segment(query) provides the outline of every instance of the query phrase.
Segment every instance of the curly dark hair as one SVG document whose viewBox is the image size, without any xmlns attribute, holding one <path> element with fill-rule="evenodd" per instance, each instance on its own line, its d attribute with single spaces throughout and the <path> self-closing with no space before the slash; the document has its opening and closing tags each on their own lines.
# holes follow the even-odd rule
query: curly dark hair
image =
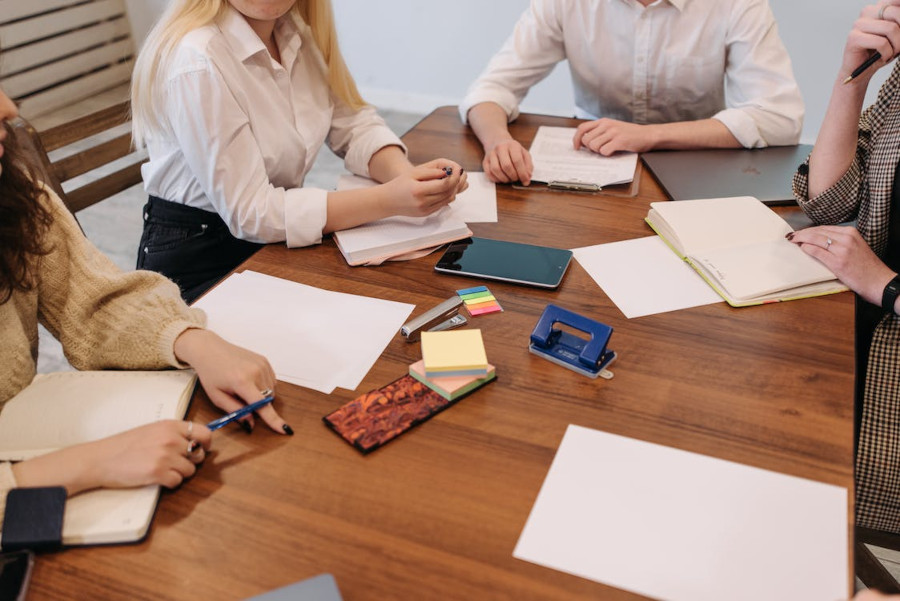
<svg viewBox="0 0 900 601">
<path fill-rule="evenodd" d="M 44 237 L 53 219 L 45 198 L 46 194 L 38 183 L 37 174 L 33 167 L 22 161 L 12 130 L 6 122 L 0 122 L 8 134 L 3 143 L 4 152 L 0 160 L 0 304 L 7 302 L 15 291 L 31 291 L 37 283 L 33 277 L 32 266 L 35 259 L 49 252 Z"/>
</svg>

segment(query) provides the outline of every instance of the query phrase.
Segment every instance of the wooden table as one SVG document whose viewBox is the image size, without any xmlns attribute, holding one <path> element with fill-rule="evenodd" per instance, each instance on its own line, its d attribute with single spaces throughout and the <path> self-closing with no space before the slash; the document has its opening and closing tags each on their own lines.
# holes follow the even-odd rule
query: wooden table
<svg viewBox="0 0 900 601">
<path fill-rule="evenodd" d="M 396 337 L 356 391 L 338 390 L 331 396 L 279 383 L 277 408 L 297 432 L 293 438 L 277 436 L 260 427 L 250 436 L 234 427 L 216 434 L 213 454 L 195 477 L 173 493 L 164 493 L 148 539 L 138 545 L 70 550 L 38 559 L 30 599 L 241 599 L 324 572 L 333 572 L 346 600 L 635 599 L 633 594 L 512 558 L 513 550 L 567 425 L 575 424 L 852 488 L 853 298 L 850 293 L 738 310 L 722 304 L 627 320 L 575 261 L 556 292 L 489 282 L 505 311 L 471 320 L 483 330 L 489 360 L 497 366 L 498 380 L 369 456 L 362 456 L 324 426 L 321 417 L 359 394 L 392 381 L 420 357 L 420 347 Z M 475 235 L 570 248 L 652 235 L 643 221 L 649 202 L 665 198 L 659 187 L 645 170 L 636 199 L 498 188 L 499 223 L 472 225 Z M 271 244 L 248 261 L 243 267 L 327 289 L 413 303 L 416 314 L 478 281 L 433 273 L 436 256 L 373 268 L 347 266 L 331 240 L 317 247 L 293 250 Z M 527 353 L 528 336 L 548 302 L 603 320 L 615 328 L 610 346 L 619 353 L 613 381 L 591 380 Z M 450 106 L 433 112 L 405 136 L 414 163 L 440 156 L 456 159 L 468 170 L 480 170 L 481 148 Z M 539 124 L 572 126 L 573 120 L 524 115 L 511 127 L 514 136 L 528 146 Z M 214 413 L 201 392 L 190 413 L 199 422 L 214 418 Z"/>
</svg>

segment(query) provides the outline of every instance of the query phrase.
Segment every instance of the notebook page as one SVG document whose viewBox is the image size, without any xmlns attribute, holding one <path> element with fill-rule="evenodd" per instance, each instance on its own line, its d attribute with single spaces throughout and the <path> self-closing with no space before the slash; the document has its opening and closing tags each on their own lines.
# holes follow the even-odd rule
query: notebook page
<svg viewBox="0 0 900 601">
<path fill-rule="evenodd" d="M 142 425 L 164 419 L 180 419 L 184 414 L 196 376 L 192 370 L 177 371 L 104 371 L 64 372 L 37 376 L 31 384 L 7 402 L 0 414 L 0 459 L 15 460 L 36 456 L 56 449 L 102 438 Z"/>
<path fill-rule="evenodd" d="M 691 256 L 696 253 L 719 248 L 748 245 L 753 243 L 782 239 L 792 229 L 783 219 L 757 199 L 750 197 L 725 198 L 660 202 L 651 203 L 652 211 L 664 220 L 669 230 L 675 233 L 685 255 Z"/>
<path fill-rule="evenodd" d="M 576 150 L 572 144 L 576 128 L 549 127 L 541 126 L 530 148 L 534 166 L 533 180 L 546 183 L 557 181 L 593 184 L 600 186 L 631 182 L 635 172 L 638 157 L 636 153 L 619 153 L 610 157 L 605 157 L 586 149 Z"/>
</svg>

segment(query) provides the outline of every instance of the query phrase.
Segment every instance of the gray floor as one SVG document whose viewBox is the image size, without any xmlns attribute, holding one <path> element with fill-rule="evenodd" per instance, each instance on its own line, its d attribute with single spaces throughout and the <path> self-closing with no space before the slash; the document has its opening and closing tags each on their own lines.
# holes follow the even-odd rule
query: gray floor
<svg viewBox="0 0 900 601">
<path fill-rule="evenodd" d="M 147 200 L 142 186 L 136 186 L 80 212 L 77 216 L 88 238 L 123 270 L 134 270 L 138 242 L 142 231 L 142 207 Z M 123 90 L 116 90 L 92 99 L 89 103 L 80 103 L 77 107 L 30 119 L 39 130 L 61 123 L 78 115 L 98 109 L 122 98 Z M 306 179 L 306 186 L 334 189 L 338 176 L 344 171 L 343 161 L 324 148 Z M 60 344 L 45 330 L 41 327 L 38 366 L 38 373 L 68 370 L 72 369 L 65 357 Z M 416 124 L 424 115 L 392 111 L 380 111 L 390 128 L 398 134 L 403 134 Z"/>
</svg>

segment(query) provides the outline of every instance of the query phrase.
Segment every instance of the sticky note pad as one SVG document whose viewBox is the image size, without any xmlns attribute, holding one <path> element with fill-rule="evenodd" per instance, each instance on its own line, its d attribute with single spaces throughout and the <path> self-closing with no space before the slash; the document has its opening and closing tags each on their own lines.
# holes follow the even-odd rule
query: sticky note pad
<svg viewBox="0 0 900 601">
<path fill-rule="evenodd" d="M 483 376 L 487 374 L 488 365 L 480 328 L 450 331 L 423 332 L 421 342 L 423 359 L 426 377 L 475 376 Z"/>
<path fill-rule="evenodd" d="M 457 293 L 464 302 L 466 308 L 472 317 L 484 314 L 502 311 L 502 308 L 488 288 L 484 286 L 480 286 L 466 289 L 458 290 Z"/>
<path fill-rule="evenodd" d="M 494 366 L 489 364 L 487 374 L 483 376 L 459 376 L 428 378 L 425 374 L 424 361 L 419 361 L 409 366 L 409 374 L 445 398 L 452 401 L 457 399 L 495 379 L 496 375 Z"/>
</svg>

